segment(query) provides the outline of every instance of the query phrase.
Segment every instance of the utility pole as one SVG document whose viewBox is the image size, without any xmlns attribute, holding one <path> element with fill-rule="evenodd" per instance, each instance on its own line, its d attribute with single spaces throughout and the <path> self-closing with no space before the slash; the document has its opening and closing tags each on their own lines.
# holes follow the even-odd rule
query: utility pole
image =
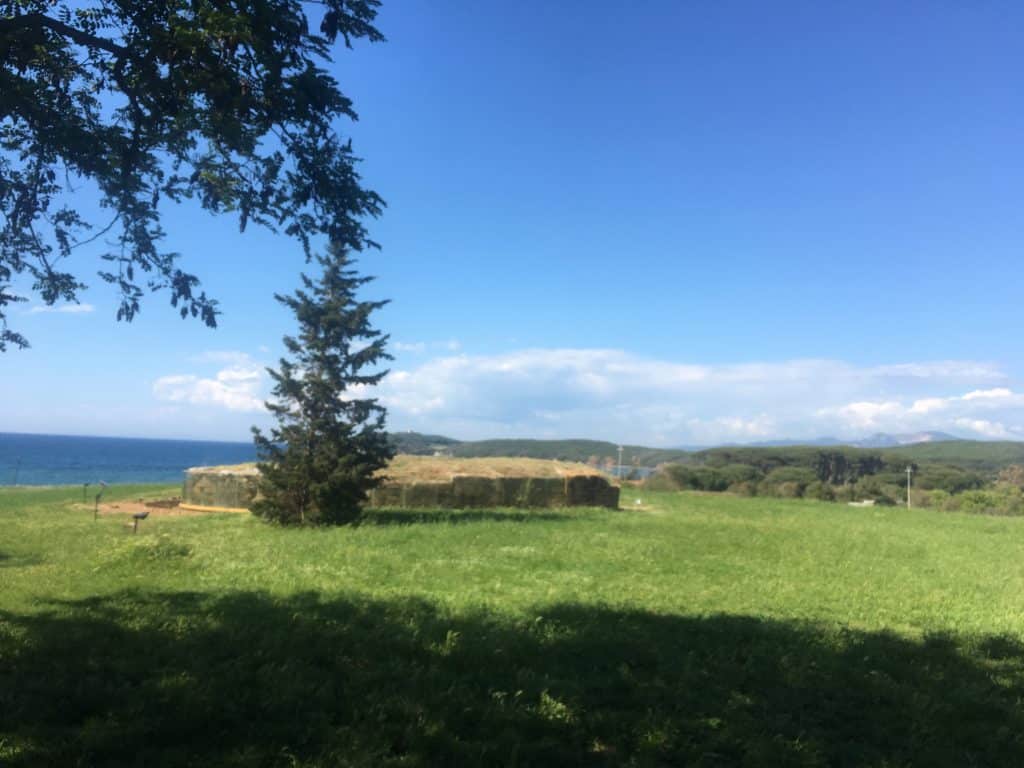
<svg viewBox="0 0 1024 768">
<path fill-rule="evenodd" d="M 617 475 L 620 482 L 622 478 L 622 465 L 623 447 L 619 445 L 618 449 L 618 470 Z"/>
<path fill-rule="evenodd" d="M 911 507 L 911 478 L 913 470 L 912 466 L 908 465 L 906 469 L 907 479 L 907 508 L 910 509 Z"/>
</svg>

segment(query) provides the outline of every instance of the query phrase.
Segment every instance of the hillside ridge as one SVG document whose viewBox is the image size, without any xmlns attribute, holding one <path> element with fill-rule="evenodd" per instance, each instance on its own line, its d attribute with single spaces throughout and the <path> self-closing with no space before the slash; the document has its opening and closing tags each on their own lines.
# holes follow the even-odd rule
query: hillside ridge
<svg viewBox="0 0 1024 768">
<path fill-rule="evenodd" d="M 727 456 L 742 453 L 761 460 L 770 459 L 772 454 L 790 450 L 805 451 L 834 449 L 853 452 L 858 455 L 880 455 L 891 461 L 942 464 L 976 472 L 991 473 L 1011 464 L 1024 464 L 1024 441 L 980 441 L 960 439 L 937 432 L 922 432 L 915 435 L 929 435 L 928 439 L 912 442 L 900 442 L 896 439 L 907 435 L 883 435 L 894 440 L 880 440 L 881 434 L 861 441 L 829 442 L 779 441 L 773 444 L 726 445 L 711 447 L 676 448 L 656 448 L 634 445 L 623 445 L 622 460 L 624 466 L 652 467 L 669 463 L 703 464 L 720 462 Z M 506 438 L 470 441 L 462 441 L 449 437 L 408 432 L 391 433 L 392 442 L 398 452 L 416 455 L 447 455 L 458 458 L 507 457 L 548 459 L 596 464 L 610 469 L 617 465 L 619 445 L 608 441 L 585 439 L 526 439 Z"/>
</svg>

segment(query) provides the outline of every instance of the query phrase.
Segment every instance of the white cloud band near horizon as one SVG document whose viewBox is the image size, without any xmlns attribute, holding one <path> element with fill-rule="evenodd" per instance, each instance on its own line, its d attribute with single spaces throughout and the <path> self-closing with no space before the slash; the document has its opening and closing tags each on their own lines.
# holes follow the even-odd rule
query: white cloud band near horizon
<svg viewBox="0 0 1024 768">
<path fill-rule="evenodd" d="M 1024 438 L 1024 398 L 996 363 L 948 360 L 867 365 L 824 359 L 718 364 L 681 363 L 642 357 L 614 349 L 526 349 L 493 355 L 450 354 L 431 357 L 418 364 L 395 369 L 374 392 L 389 409 L 389 428 L 444 434 L 465 440 L 491 437 L 592 438 L 664 446 L 832 436 L 851 440 L 875 432 L 945 431 L 978 438 Z M 264 369 L 242 353 L 219 353 L 205 358 L 227 365 L 211 375 L 179 374 L 160 378 L 152 387 L 156 399 L 255 414 L 261 410 L 268 386 Z"/>
<path fill-rule="evenodd" d="M 203 377 L 191 374 L 172 375 L 161 377 L 155 381 L 152 388 L 154 397 L 159 401 L 205 406 L 212 406 L 238 412 L 257 412 L 263 409 L 265 400 L 259 395 L 263 387 L 264 369 L 251 365 L 235 365 L 220 370 L 213 377 Z"/>
<path fill-rule="evenodd" d="M 50 305 L 37 305 L 33 306 L 28 310 L 29 314 L 42 314 L 46 313 L 63 314 L 76 314 L 91 313 L 95 311 L 95 306 L 88 303 L 66 303 L 68 304 Z"/>
</svg>

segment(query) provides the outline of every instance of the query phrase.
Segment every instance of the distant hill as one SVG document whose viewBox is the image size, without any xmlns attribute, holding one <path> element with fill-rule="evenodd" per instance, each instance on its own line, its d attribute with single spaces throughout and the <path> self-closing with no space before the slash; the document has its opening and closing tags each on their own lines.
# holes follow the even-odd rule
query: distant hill
<svg viewBox="0 0 1024 768">
<path fill-rule="evenodd" d="M 946 442 L 954 442 L 961 441 L 961 439 L 947 433 L 935 431 L 925 431 L 916 433 L 896 434 L 877 433 L 867 438 L 849 443 L 855 447 L 874 448 L 882 448 L 925 443 Z"/>
<path fill-rule="evenodd" d="M 569 440 L 496 439 L 458 443 L 453 447 L 453 455 L 460 457 L 482 457 L 505 456 L 539 458 L 586 462 L 596 456 L 600 460 L 610 458 L 618 459 L 618 445 L 612 442 L 579 439 Z M 623 449 L 623 464 L 628 465 L 636 463 L 642 466 L 655 466 L 662 463 L 681 460 L 690 455 L 688 451 L 677 449 L 660 449 L 627 445 Z"/>
<path fill-rule="evenodd" d="M 416 455 L 431 455 L 435 453 L 444 453 L 461 458 L 494 457 L 521 457 L 586 462 L 593 457 L 603 460 L 609 458 L 618 459 L 618 444 L 605 441 L 579 439 L 557 440 L 522 439 L 499 439 L 472 441 L 460 441 L 447 437 L 410 432 L 390 433 L 389 438 L 399 452 Z M 628 445 L 623 447 L 623 464 L 630 465 L 636 463 L 642 466 L 651 466 L 672 461 L 679 461 L 690 455 L 688 451 L 680 449 L 661 449 Z"/>
<path fill-rule="evenodd" d="M 765 467 L 802 465 L 824 450 L 833 449 L 842 451 L 859 460 L 875 456 L 891 471 L 897 471 L 908 462 L 944 466 L 991 475 L 1009 464 L 1024 464 L 1024 442 L 997 442 L 962 440 L 938 431 L 908 434 L 879 434 L 857 441 L 842 441 L 832 438 L 822 438 L 812 441 L 788 441 L 698 449 L 662 449 L 631 445 L 623 446 L 623 464 L 653 467 L 668 463 L 682 463 L 692 465 L 719 465 L 739 463 Z M 612 442 L 581 439 L 555 440 L 525 439 L 499 439 L 472 441 L 461 441 L 443 436 L 403 432 L 390 434 L 390 438 L 399 452 L 417 455 L 446 454 L 461 458 L 490 457 L 520 457 L 585 462 L 596 457 L 599 461 L 618 460 L 618 445 Z"/>
<path fill-rule="evenodd" d="M 923 432 L 896 434 L 876 433 L 868 437 L 857 440 L 842 440 L 832 437 L 821 437 L 807 440 L 788 439 L 764 441 L 746 444 L 750 447 L 818 446 L 838 446 L 843 445 L 864 448 L 882 448 L 929 442 L 956 441 L 961 439 L 949 434 L 936 431 L 925 431 Z"/>
<path fill-rule="evenodd" d="M 389 440 L 398 453 L 413 455 L 431 455 L 460 442 L 455 439 L 443 436 L 409 432 L 389 433 Z"/>
<path fill-rule="evenodd" d="M 906 445 L 888 449 L 886 453 L 920 463 L 925 462 L 945 464 L 975 471 L 991 473 L 1011 464 L 1024 464 L 1024 442 L 952 440 L 954 441 L 931 442 Z"/>
</svg>

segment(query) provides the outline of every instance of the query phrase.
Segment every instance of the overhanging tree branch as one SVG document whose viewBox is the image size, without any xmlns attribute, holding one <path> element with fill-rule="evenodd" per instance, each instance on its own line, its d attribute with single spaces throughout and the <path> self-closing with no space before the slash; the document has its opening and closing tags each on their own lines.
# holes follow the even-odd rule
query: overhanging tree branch
<svg viewBox="0 0 1024 768">
<path fill-rule="evenodd" d="M 98 274 L 118 287 L 125 298 L 118 318 L 132 320 L 144 290 L 168 289 L 171 304 L 182 314 L 216 325 L 217 303 L 200 291 L 198 278 L 177 267 L 178 254 L 163 252 L 160 201 L 193 200 L 206 211 L 236 215 L 243 230 L 248 222 L 280 231 L 299 242 L 308 260 L 313 249 L 329 241 L 354 253 L 374 246 L 363 223 L 383 209 L 381 197 L 363 187 L 349 142 L 337 133 L 338 118 L 357 119 L 351 103 L 325 68 L 334 40 L 383 40 L 374 26 L 379 0 L 324 0 L 320 33 L 306 16 L 308 5 L 290 0 L 153 0 L 141 4 L 116 0 L 0 0 L 0 253 L 0 287 L 13 281 L 32 264 L 50 264 L 109 231 L 108 219 L 90 223 L 63 202 L 92 184 L 100 207 L 112 210 L 115 232 L 109 252 L 97 255 L 118 267 Z M 75 299 L 81 281 L 44 270 L 33 289 L 45 303 Z M 0 290 L 0 326 L 11 295 Z M 0 336 L 0 352 L 18 337 Z M 156 280 L 135 282 L 147 272 Z"/>
<path fill-rule="evenodd" d="M 100 49 L 108 52 L 117 57 L 123 57 L 128 53 L 127 49 L 111 40 L 93 35 L 38 12 L 34 12 L 11 17 L 0 18 L 0 39 L 4 36 L 34 29 L 41 31 L 44 27 L 82 46 Z"/>
</svg>

